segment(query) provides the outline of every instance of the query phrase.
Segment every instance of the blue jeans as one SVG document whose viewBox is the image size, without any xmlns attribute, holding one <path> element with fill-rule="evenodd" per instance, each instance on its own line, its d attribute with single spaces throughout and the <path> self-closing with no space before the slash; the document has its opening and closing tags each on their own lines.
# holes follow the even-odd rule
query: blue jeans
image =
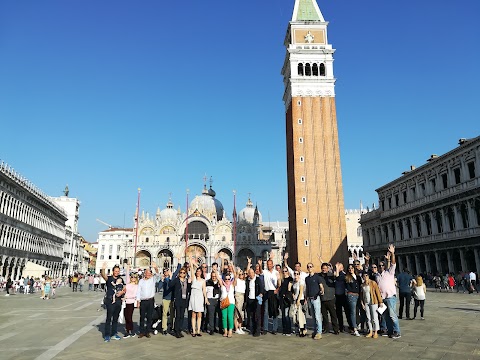
<svg viewBox="0 0 480 360">
<path fill-rule="evenodd" d="M 268 307 L 268 298 L 264 300 L 264 331 L 268 331 L 269 316 Z M 273 317 L 272 322 L 273 323 L 272 332 L 276 332 L 278 327 L 278 319 L 277 317 Z"/>
<path fill-rule="evenodd" d="M 356 319 L 356 314 L 357 302 L 359 297 L 360 296 L 351 294 L 347 294 L 348 312 L 348 321 L 350 326 L 355 330 L 357 326 Z"/>
<path fill-rule="evenodd" d="M 400 334 L 400 329 L 399 324 L 398 317 L 395 310 L 396 306 L 397 299 L 396 296 L 392 296 L 383 300 L 383 303 L 387 306 L 387 310 L 384 312 L 388 333 L 391 336 L 394 332 Z"/>
<path fill-rule="evenodd" d="M 317 334 L 321 334 L 322 332 L 322 323 L 321 306 L 321 302 L 320 297 L 319 295 L 315 301 L 312 297 L 307 300 L 309 301 L 310 309 L 312 313 L 312 317 L 314 318 L 315 322 L 315 333 Z"/>
</svg>

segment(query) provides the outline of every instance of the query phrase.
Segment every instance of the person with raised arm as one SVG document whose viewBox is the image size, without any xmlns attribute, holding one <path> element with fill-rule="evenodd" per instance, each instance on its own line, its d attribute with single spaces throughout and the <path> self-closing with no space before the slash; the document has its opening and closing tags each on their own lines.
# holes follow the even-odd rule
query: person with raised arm
<svg viewBox="0 0 480 360">
<path fill-rule="evenodd" d="M 155 270 L 155 277 L 150 268 L 145 269 L 143 276 L 138 285 L 136 298 L 137 300 L 137 305 L 140 309 L 140 326 L 138 338 L 142 338 L 145 337 L 150 338 L 151 327 L 152 323 L 152 318 L 154 306 L 154 299 L 158 274 L 158 268 L 155 262 L 152 262 L 153 269 Z"/>
<path fill-rule="evenodd" d="M 400 328 L 397 314 L 396 313 L 396 307 L 397 299 L 396 295 L 395 276 L 396 265 L 395 252 L 395 245 L 389 244 L 388 251 L 385 257 L 387 262 L 384 261 L 380 262 L 380 270 L 379 274 L 376 278 L 383 301 L 387 308 L 383 315 L 385 318 L 389 338 L 397 339 L 401 337 Z M 388 264 L 392 265 L 387 266 Z"/>
<path fill-rule="evenodd" d="M 177 267 L 174 273 L 172 274 L 170 269 L 167 268 L 163 269 L 163 274 L 160 281 L 160 285 L 163 289 L 162 310 L 162 331 L 163 335 L 167 335 L 168 329 L 173 330 L 174 307 L 173 309 L 172 294 L 168 290 L 171 281 L 176 278 L 181 268 L 181 262 L 182 252 L 178 252 L 176 256 L 177 260 Z M 170 316 L 167 315 L 170 314 Z"/>
<path fill-rule="evenodd" d="M 203 272 L 201 267 L 197 265 L 197 259 L 192 256 L 190 265 L 191 287 L 189 306 L 188 310 L 192 312 L 191 318 L 192 326 L 192 331 L 191 333 L 192 337 L 202 336 L 201 329 L 202 315 L 205 309 L 205 305 L 209 306 L 209 303 L 206 292 L 206 285 Z"/>
<path fill-rule="evenodd" d="M 246 306 L 248 321 L 250 329 L 250 334 L 255 337 L 259 337 L 261 333 L 261 322 L 262 316 L 261 310 L 263 301 L 264 287 L 263 282 L 258 274 L 256 274 L 253 268 L 248 267 L 248 277 L 246 281 L 246 290 L 245 294 L 246 298 Z"/>
<path fill-rule="evenodd" d="M 104 332 L 104 341 L 109 343 L 110 339 L 119 340 L 122 338 L 117 333 L 118 319 L 122 306 L 122 297 L 126 291 L 124 286 L 122 290 L 116 291 L 117 285 L 117 281 L 123 284 L 123 280 L 120 276 L 120 267 L 116 264 L 112 270 L 112 275 L 107 276 L 105 272 L 107 266 L 107 262 L 104 262 L 100 273 L 106 284 L 106 292 L 104 304 L 107 310 Z"/>
<path fill-rule="evenodd" d="M 345 280 L 346 274 L 342 263 L 337 262 L 334 267 L 335 287 L 335 307 L 337 318 L 339 325 L 339 331 L 341 332 L 345 331 L 343 318 L 343 312 L 345 313 L 349 327 L 351 327 L 348 306 L 346 293 L 346 289 Z"/>
<path fill-rule="evenodd" d="M 288 266 L 288 262 L 289 254 L 287 251 L 284 255 L 284 262 L 285 268 L 286 266 L 289 271 L 293 279 L 294 277 L 294 273 L 295 271 L 299 272 L 301 279 L 304 283 L 306 277 L 308 276 L 308 273 L 305 272 L 301 270 L 301 264 L 300 262 L 296 262 L 294 265 L 294 269 L 293 269 Z"/>
</svg>

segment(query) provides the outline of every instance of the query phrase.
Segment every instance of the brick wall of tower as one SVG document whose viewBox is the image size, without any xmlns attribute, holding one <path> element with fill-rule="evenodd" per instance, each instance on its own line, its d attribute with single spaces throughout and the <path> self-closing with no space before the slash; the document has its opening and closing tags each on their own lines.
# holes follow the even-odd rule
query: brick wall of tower
<svg viewBox="0 0 480 360">
<path fill-rule="evenodd" d="M 321 256 L 322 260 L 334 262 L 340 261 L 346 264 L 348 258 L 342 181 L 338 137 L 335 103 L 335 97 L 297 97 L 292 99 L 290 109 L 287 113 L 287 166 L 289 185 L 289 209 L 290 237 L 292 250 L 292 260 L 299 260 L 305 268 L 306 262 L 313 262 L 317 268 L 320 264 L 317 255 Z M 309 240 L 309 245 L 305 247 L 305 240 Z M 301 181 L 301 176 L 305 176 L 305 182 Z M 298 119 L 302 119 L 302 124 L 298 124 Z M 305 158 L 303 162 L 299 161 L 301 157 Z M 303 223 L 307 218 L 307 224 Z M 305 196 L 306 202 L 302 201 Z"/>
</svg>

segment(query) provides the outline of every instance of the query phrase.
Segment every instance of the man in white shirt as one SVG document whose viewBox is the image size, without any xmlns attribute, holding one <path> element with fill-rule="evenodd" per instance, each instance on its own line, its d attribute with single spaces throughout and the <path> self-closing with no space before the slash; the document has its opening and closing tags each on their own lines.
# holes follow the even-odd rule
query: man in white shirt
<svg viewBox="0 0 480 360">
<path fill-rule="evenodd" d="M 155 276 L 153 276 L 151 269 L 147 268 L 144 273 L 144 277 L 139 281 L 136 298 L 137 302 L 137 306 L 139 306 L 140 310 L 140 333 L 138 337 L 141 338 L 145 337 L 150 338 L 151 327 L 152 323 L 152 317 L 154 306 L 154 299 L 156 287 L 155 286 L 158 281 L 158 268 L 156 264 L 152 261 L 152 265 L 155 271 Z"/>
<path fill-rule="evenodd" d="M 469 277 L 470 283 L 474 290 L 478 293 L 479 293 L 478 289 L 476 285 L 477 277 L 476 279 L 476 275 L 472 270 L 469 275 Z"/>
<path fill-rule="evenodd" d="M 264 300 L 264 329 L 263 334 L 266 334 L 268 331 L 268 326 L 269 318 L 272 318 L 272 334 L 276 335 L 278 324 L 278 320 L 277 318 L 279 314 L 278 305 L 278 299 L 277 295 L 279 291 L 280 285 L 280 275 L 277 270 L 274 269 L 273 260 L 271 259 L 267 261 L 267 269 L 263 273 L 264 278 L 265 294 L 263 298 Z"/>
</svg>

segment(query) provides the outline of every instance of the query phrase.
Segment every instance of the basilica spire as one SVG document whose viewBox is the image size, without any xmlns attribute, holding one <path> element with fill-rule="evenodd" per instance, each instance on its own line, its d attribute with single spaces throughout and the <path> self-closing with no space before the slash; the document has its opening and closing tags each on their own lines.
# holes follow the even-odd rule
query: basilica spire
<svg viewBox="0 0 480 360">
<path fill-rule="evenodd" d="M 295 3 L 294 10 L 292 18 L 292 22 L 311 21 L 318 21 L 325 22 L 325 21 L 316 0 L 296 0 Z"/>
</svg>

